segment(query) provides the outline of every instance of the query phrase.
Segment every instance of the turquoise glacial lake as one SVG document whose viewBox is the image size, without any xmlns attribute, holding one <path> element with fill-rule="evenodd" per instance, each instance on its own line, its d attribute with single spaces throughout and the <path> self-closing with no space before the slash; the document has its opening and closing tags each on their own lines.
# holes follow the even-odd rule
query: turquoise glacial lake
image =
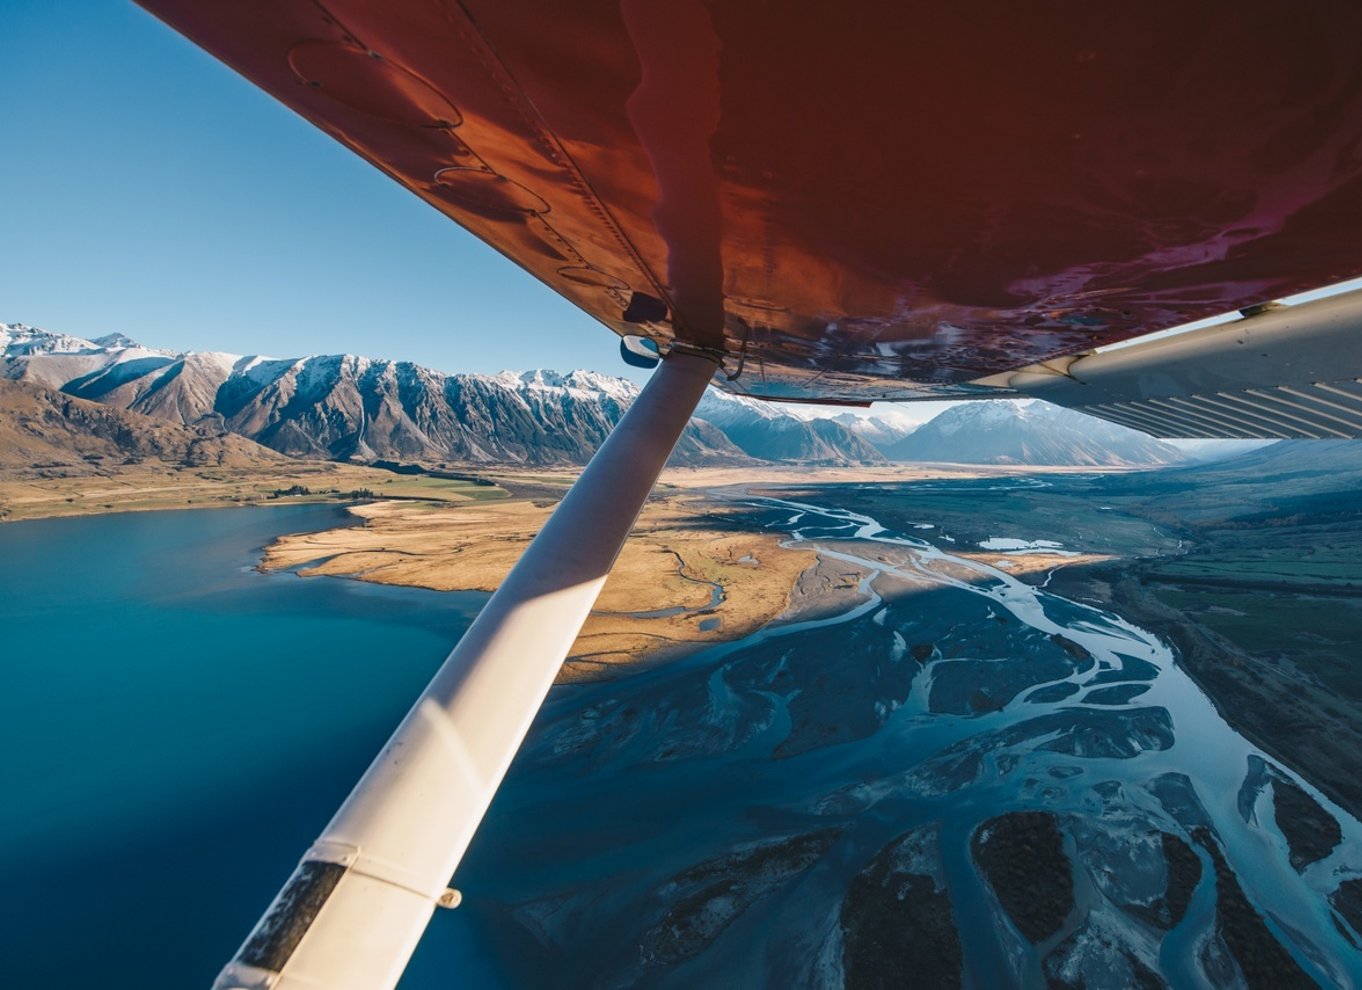
<svg viewBox="0 0 1362 990">
<path fill-rule="evenodd" d="M 342 507 L 314 506 L 142 513 L 0 525 L 0 733 L 0 871 L 6 919 L 0 930 L 5 987 L 207 987 L 485 600 L 481 593 L 452 594 L 256 572 L 261 549 L 279 534 L 335 527 L 347 519 Z"/>
</svg>

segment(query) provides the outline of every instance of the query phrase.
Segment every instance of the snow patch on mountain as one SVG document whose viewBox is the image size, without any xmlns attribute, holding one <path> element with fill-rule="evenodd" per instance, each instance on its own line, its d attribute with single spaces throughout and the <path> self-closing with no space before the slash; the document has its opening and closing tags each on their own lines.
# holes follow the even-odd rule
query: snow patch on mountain
<svg viewBox="0 0 1362 990">
<path fill-rule="evenodd" d="M 790 420 L 803 422 L 802 418 L 792 413 L 789 408 L 778 403 L 760 400 L 727 392 L 711 387 L 703 395 L 697 408 L 695 415 L 721 427 L 736 424 L 749 424 L 756 421 Z"/>
<path fill-rule="evenodd" d="M 627 379 L 607 375 L 582 369 L 561 373 L 547 369 L 536 369 L 524 372 L 504 371 L 492 376 L 476 376 L 516 391 L 565 391 L 579 398 L 597 395 L 605 395 L 626 404 L 632 402 L 640 390 L 638 386 Z"/>
<path fill-rule="evenodd" d="M 831 418 L 882 451 L 915 431 L 921 424 L 908 419 L 886 415 L 859 415 L 845 411 Z"/>
<path fill-rule="evenodd" d="M 1176 447 L 1130 429 L 1037 400 L 986 400 L 962 403 L 947 410 L 884 451 L 891 460 L 937 462 L 1089 466 L 1156 465 L 1178 463 L 1185 458 Z"/>
</svg>

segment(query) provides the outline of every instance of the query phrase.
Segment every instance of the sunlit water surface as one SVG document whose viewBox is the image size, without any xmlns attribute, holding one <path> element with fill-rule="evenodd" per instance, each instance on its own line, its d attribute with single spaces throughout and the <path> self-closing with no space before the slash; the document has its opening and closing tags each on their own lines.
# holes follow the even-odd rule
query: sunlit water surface
<svg viewBox="0 0 1362 990">
<path fill-rule="evenodd" d="M 0 857 L 5 919 L 0 928 L 1 986 L 38 988 L 207 987 L 484 600 L 485 595 L 456 595 L 255 572 L 261 549 L 277 535 L 344 525 L 345 511 L 330 505 L 109 515 L 0 525 L 0 667 L 0 780 Z"/>
</svg>

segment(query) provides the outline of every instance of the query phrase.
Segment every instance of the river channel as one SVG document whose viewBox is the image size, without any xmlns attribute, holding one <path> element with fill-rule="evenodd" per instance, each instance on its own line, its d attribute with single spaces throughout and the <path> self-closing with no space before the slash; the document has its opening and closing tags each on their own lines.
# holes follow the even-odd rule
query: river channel
<svg viewBox="0 0 1362 990">
<path fill-rule="evenodd" d="M 1107 611 L 1059 597 L 993 566 L 966 558 L 924 519 L 911 535 L 889 531 L 870 516 L 825 504 L 750 496 L 745 502 L 762 525 L 862 571 L 863 602 L 832 618 L 769 627 L 745 639 L 615 683 L 556 690 L 457 877 L 467 907 L 437 922 L 418 960 L 423 973 L 466 961 L 495 985 L 840 986 L 847 970 L 847 896 L 857 877 L 904 836 L 911 836 L 919 873 L 934 878 L 961 944 L 965 987 L 1046 986 L 1047 977 L 1093 988 L 1127 986 L 1154 973 L 1173 987 L 1231 987 L 1244 979 L 1216 921 L 1247 900 L 1301 973 L 1323 986 L 1358 987 L 1360 956 L 1331 915 L 1328 896 L 1342 879 L 1362 874 L 1362 826 L 1290 768 L 1279 766 L 1231 728 L 1158 637 Z M 1073 866 L 1074 906 L 1057 933 L 1033 945 L 1001 907 L 970 846 L 985 823 L 1014 811 L 1053 814 Z M 1341 825 L 1342 839 L 1327 856 L 1296 870 L 1273 812 L 1273 778 L 1300 788 Z M 1161 924 L 1148 921 L 1169 880 L 1160 839 L 1194 853 L 1201 868 L 1185 908 Z M 1243 894 L 1236 897 L 1215 877 L 1217 856 L 1227 862 Z M 459 949 L 441 949 L 441 928 L 460 931 Z"/>
</svg>

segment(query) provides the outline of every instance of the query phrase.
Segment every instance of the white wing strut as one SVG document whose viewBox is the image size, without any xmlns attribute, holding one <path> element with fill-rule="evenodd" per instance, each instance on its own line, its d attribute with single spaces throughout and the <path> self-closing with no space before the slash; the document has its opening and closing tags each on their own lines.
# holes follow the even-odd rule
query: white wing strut
<svg viewBox="0 0 1362 990">
<path fill-rule="evenodd" d="M 450 902 L 446 887 L 591 608 L 643 504 L 716 368 L 710 359 L 688 353 L 674 353 L 666 359 L 477 618 L 213 986 L 218 990 L 316 990 L 382 990 L 396 985 L 437 904 Z"/>
</svg>

